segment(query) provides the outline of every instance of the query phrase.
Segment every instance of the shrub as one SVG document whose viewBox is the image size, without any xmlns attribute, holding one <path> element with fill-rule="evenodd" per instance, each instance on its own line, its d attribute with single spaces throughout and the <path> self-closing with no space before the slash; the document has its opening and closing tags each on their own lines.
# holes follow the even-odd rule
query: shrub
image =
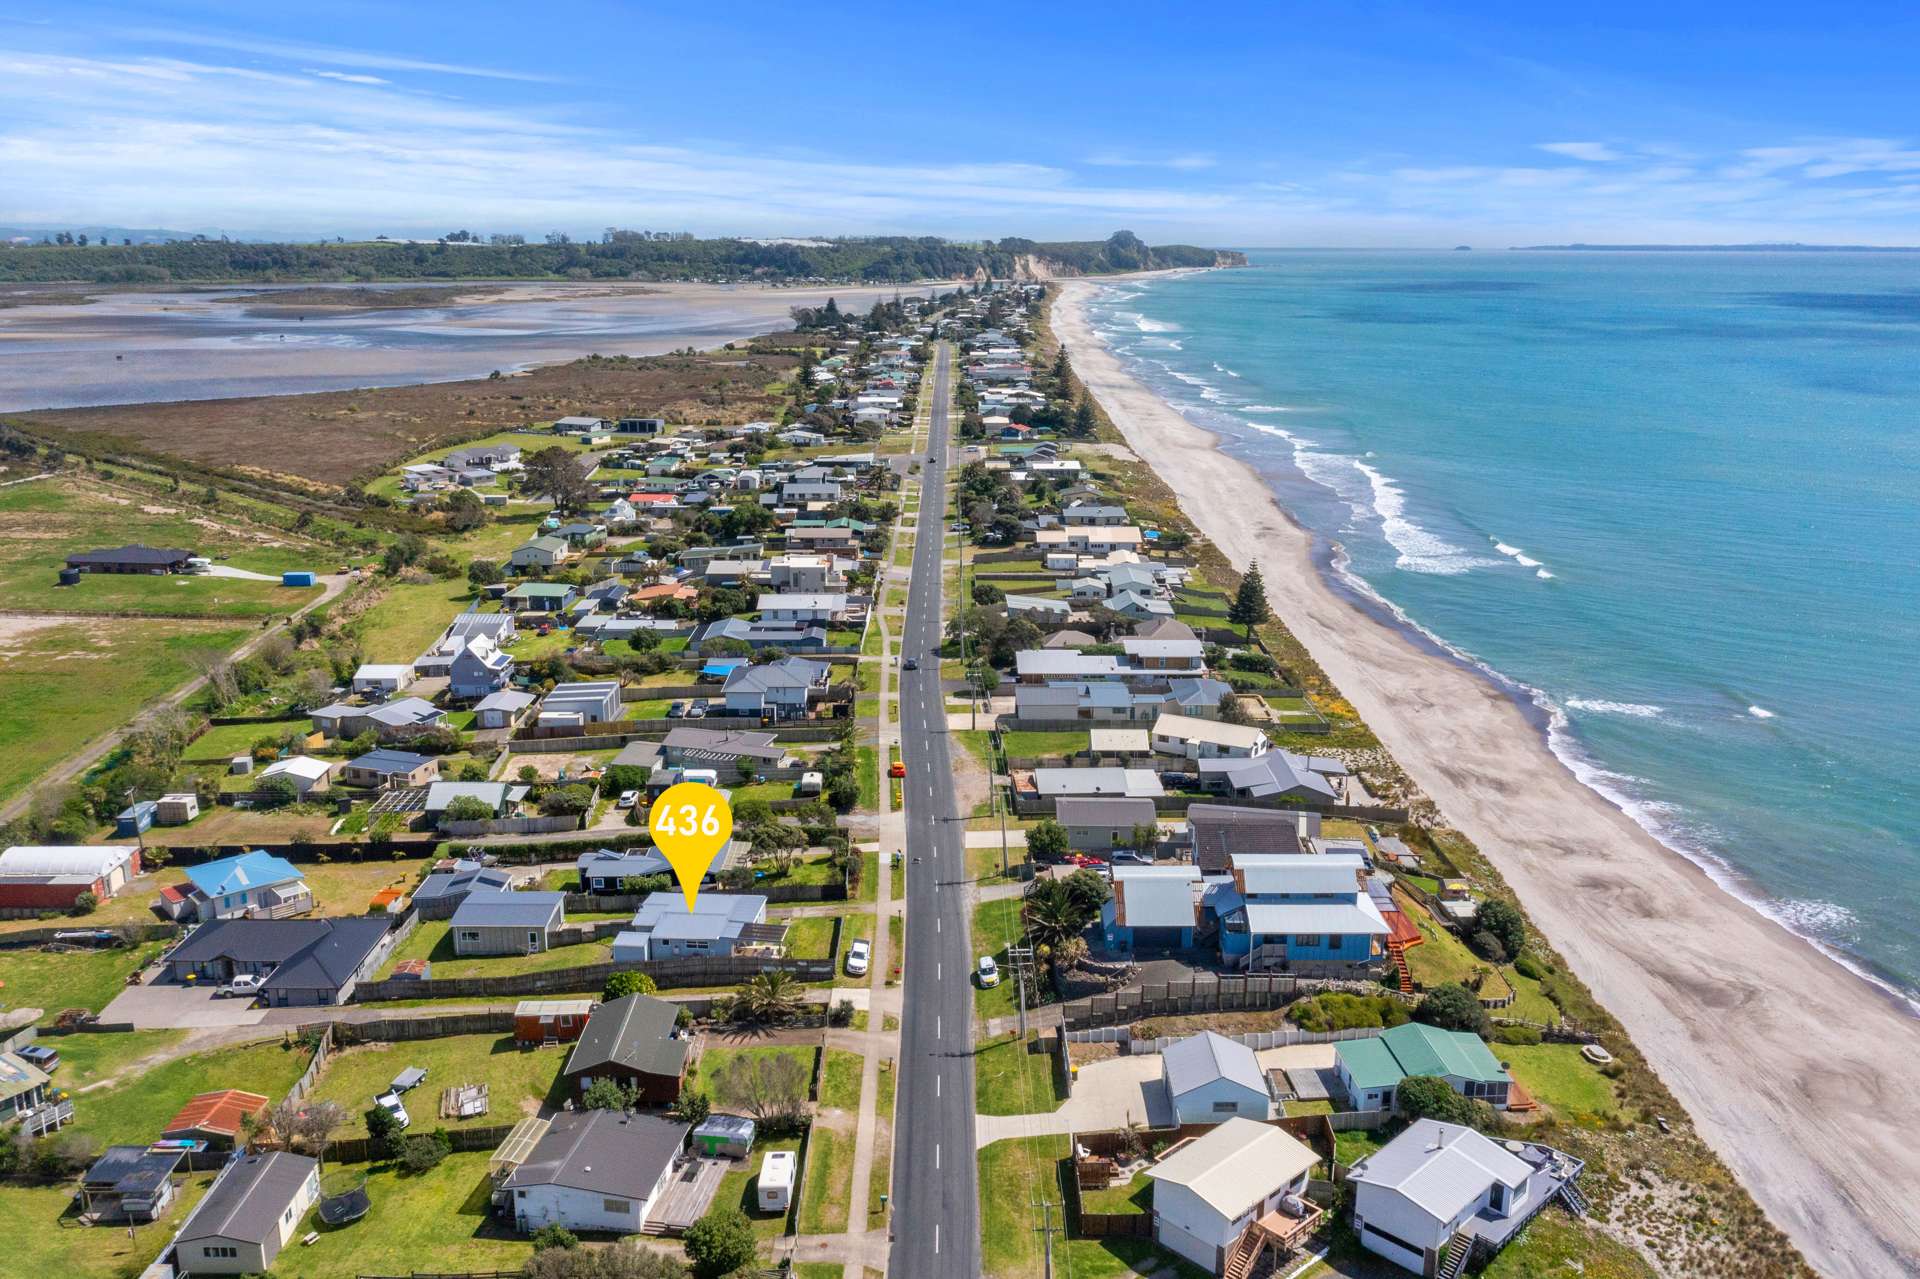
<svg viewBox="0 0 1920 1279">
<path fill-rule="evenodd" d="M 491 805 L 474 796 L 459 796 L 451 801 L 446 810 L 446 820 L 459 822 L 472 821 L 488 821 L 495 817 L 495 811 Z"/>
<path fill-rule="evenodd" d="M 1449 1086 L 1445 1080 L 1430 1076 L 1413 1076 L 1402 1080 L 1397 1090 L 1397 1110 L 1410 1119 L 1430 1118 L 1449 1123 L 1471 1125 L 1476 1117 L 1472 1103 Z"/>
<path fill-rule="evenodd" d="M 711 1210 L 686 1231 L 684 1245 L 694 1273 L 700 1279 L 718 1279 L 748 1265 L 757 1255 L 757 1242 L 751 1223 L 737 1207 L 719 1207 Z"/>
<path fill-rule="evenodd" d="M 1527 937 L 1527 929 L 1524 919 L 1516 906 L 1506 900 L 1496 898 L 1482 902 L 1477 917 L 1478 928 L 1496 938 L 1507 956 L 1519 955 L 1524 948 Z"/>
<path fill-rule="evenodd" d="M 618 1080 L 604 1077 L 595 1079 L 582 1094 L 582 1105 L 586 1110 L 624 1110 L 629 1108 L 632 1100 L 630 1093 Z"/>
<path fill-rule="evenodd" d="M 855 1010 L 850 1000 L 843 999 L 836 1002 L 830 1009 L 828 1017 L 829 1025 L 835 1027 L 848 1027 L 853 1023 Z"/>
<path fill-rule="evenodd" d="M 534 1232 L 531 1238 L 533 1248 L 536 1253 L 553 1249 L 572 1250 L 578 1246 L 579 1240 L 572 1232 L 560 1225 L 547 1225 Z"/>
<path fill-rule="evenodd" d="M 1477 954 L 1495 964 L 1505 963 L 1508 953 L 1498 936 L 1488 930 L 1482 929 L 1475 932 L 1471 937 L 1469 943 L 1471 947 Z"/>
<path fill-rule="evenodd" d="M 1495 1042 L 1502 1044 L 1528 1046 L 1541 1044 L 1542 1040 L 1541 1032 L 1535 1028 L 1526 1026 L 1503 1025 L 1495 1027 L 1493 1037 Z"/>
<path fill-rule="evenodd" d="M 636 994 L 653 994 L 657 989 L 657 983 L 647 974 L 635 971 L 616 971 L 608 977 L 603 992 L 603 1002 L 609 1002 L 613 1000 Z"/>
<path fill-rule="evenodd" d="M 397 1117 L 382 1106 L 376 1105 L 365 1112 L 364 1118 L 366 1127 L 376 1153 L 379 1157 L 390 1159 L 399 1157 L 402 1151 L 403 1133 Z"/>
<path fill-rule="evenodd" d="M 1044 818 L 1028 830 L 1027 845 L 1030 857 L 1037 862 L 1056 862 L 1064 858 L 1069 850 L 1069 840 L 1065 828 L 1052 818 Z"/>
<path fill-rule="evenodd" d="M 437 1130 L 431 1134 L 417 1134 L 406 1138 L 402 1144 L 401 1164 L 408 1173 L 418 1174 L 427 1172 L 438 1166 L 451 1151 L 451 1142 L 444 1130 Z"/>
<path fill-rule="evenodd" d="M 281 808 L 298 800 L 298 791 L 293 781 L 284 775 L 263 778 L 254 785 L 255 805 L 268 809 Z"/>
<path fill-rule="evenodd" d="M 1424 996 L 1414 1011 L 1414 1018 L 1423 1023 L 1451 1030 L 1469 1031 L 1485 1036 L 1489 1023 L 1487 1014 L 1472 991 L 1457 983 L 1449 983 L 1434 988 Z"/>
<path fill-rule="evenodd" d="M 1536 981 L 1543 981 L 1552 970 L 1532 954 L 1521 954 L 1513 962 L 1513 966 L 1520 975 Z"/>
<path fill-rule="evenodd" d="M 1288 1018 L 1305 1030 L 1319 1032 L 1358 1028 L 1387 1028 L 1405 1023 L 1411 1015 L 1401 1002 L 1385 996 L 1361 995 L 1341 992 L 1330 992 L 1298 1001 L 1288 1009 Z"/>
<path fill-rule="evenodd" d="M 72 910 L 72 914 L 84 916 L 92 913 L 98 908 L 99 900 L 97 896 L 90 891 L 84 891 L 76 895 Z"/>
</svg>

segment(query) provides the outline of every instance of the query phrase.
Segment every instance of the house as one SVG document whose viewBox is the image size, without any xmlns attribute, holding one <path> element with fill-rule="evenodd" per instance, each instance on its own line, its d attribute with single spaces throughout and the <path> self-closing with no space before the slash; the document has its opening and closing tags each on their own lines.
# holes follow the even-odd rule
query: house
<svg viewBox="0 0 1920 1279">
<path fill-rule="evenodd" d="M 484 636 L 497 648 L 504 648 L 514 643 L 517 633 L 514 615 L 510 612 L 484 613 L 470 610 L 457 615 L 444 633 L 427 652 L 414 660 L 413 667 L 415 676 L 419 678 L 442 677 L 448 675 L 452 660 L 463 650 L 470 639 Z"/>
<path fill-rule="evenodd" d="M 1204 874 L 1228 874 L 1233 857 L 1242 854 L 1295 855 L 1314 852 L 1310 837 L 1319 833 L 1319 814 L 1196 802 L 1188 807 L 1187 818 L 1194 861 Z"/>
<path fill-rule="evenodd" d="M 615 963 L 657 961 L 676 958 L 724 956 L 755 948 L 778 946 L 784 941 L 784 925 L 766 925 L 767 898 L 763 895 L 702 892 L 689 909 L 679 889 L 648 894 L 635 914 L 630 927 L 614 938 L 613 957 Z"/>
<path fill-rule="evenodd" d="M 804 527 L 796 525 L 786 531 L 786 546 L 789 551 L 832 552 L 852 554 L 857 551 L 858 540 L 855 531 L 849 527 L 824 526 L 820 527 Z"/>
<path fill-rule="evenodd" d="M 1392 931 L 1359 879 L 1365 866 L 1358 856 L 1324 854 L 1315 856 L 1240 854 L 1231 859 L 1231 880 L 1211 885 L 1203 903 L 1203 914 L 1218 924 L 1222 960 L 1254 972 L 1283 970 L 1311 976 L 1363 977 L 1376 970 L 1384 955 L 1385 940 Z"/>
<path fill-rule="evenodd" d="M 351 689 L 355 694 L 385 698 L 397 692 L 413 679 L 414 672 L 411 664 L 363 664 L 352 674 Z"/>
<path fill-rule="evenodd" d="M 582 1094 L 598 1079 L 613 1079 L 635 1094 L 644 1105 L 668 1105 L 678 1098 L 692 1041 L 677 1034 L 678 1005 L 647 995 L 630 995 L 604 1003 L 594 1010 L 562 1070 L 572 1092 Z"/>
<path fill-rule="evenodd" d="M 1278 1127 L 1235 1116 L 1194 1141 L 1179 1144 L 1144 1174 L 1153 1179 L 1153 1237 L 1157 1243 L 1212 1274 L 1225 1275 L 1229 1256 L 1251 1228 L 1277 1212 L 1300 1221 L 1318 1213 L 1302 1201 L 1309 1175 L 1319 1160 L 1311 1149 Z"/>
<path fill-rule="evenodd" d="M 1201 786 L 1213 792 L 1244 799 L 1295 798 L 1308 803 L 1320 802 L 1338 803 L 1339 793 L 1326 774 L 1315 769 L 1309 757 L 1299 756 L 1282 749 L 1270 749 L 1251 756 L 1200 757 L 1196 762 Z"/>
<path fill-rule="evenodd" d="M 1192 760 L 1213 759 L 1232 759 L 1247 760 L 1267 753 L 1272 744 L 1262 729 L 1249 725 L 1238 725 L 1163 712 L 1156 720 L 1151 731 L 1152 746 L 1155 752 Z"/>
<path fill-rule="evenodd" d="M 443 466 L 456 470 L 478 467 L 496 471 L 520 469 L 522 465 L 522 447 L 509 443 L 496 443 L 464 447 L 450 452 L 443 460 Z"/>
<path fill-rule="evenodd" d="M 1118 656 L 1111 654 L 1085 654 L 1073 650 L 1039 649 L 1018 651 L 1015 656 L 1015 677 L 1020 683 L 1042 684 L 1060 681 L 1119 681 L 1127 673 Z"/>
<path fill-rule="evenodd" d="M 1106 605 L 1109 610 L 1130 620 L 1141 621 L 1174 617 L 1174 609 L 1170 602 L 1135 591 L 1126 591 L 1110 597 Z"/>
<path fill-rule="evenodd" d="M 449 926 L 455 954 L 462 957 L 535 954 L 551 948 L 552 933 L 564 924 L 564 892 L 517 892 L 478 887 L 465 897 L 453 914 Z"/>
<path fill-rule="evenodd" d="M 671 867 L 663 855 L 653 850 L 630 849 L 626 850 L 600 849 L 580 854 L 575 863 L 583 893 L 620 894 L 626 891 L 624 886 L 628 881 L 671 873 Z"/>
<path fill-rule="evenodd" d="M 572 550 L 582 550 L 594 548 L 604 543 L 606 539 L 606 530 L 601 526 L 584 522 L 572 522 L 561 526 L 553 531 L 552 536 L 564 540 Z"/>
<path fill-rule="evenodd" d="M 503 689 L 485 696 L 474 708 L 475 713 L 474 726 L 478 729 L 512 729 L 518 726 L 538 700 L 534 694 L 513 690 Z"/>
<path fill-rule="evenodd" d="M 1061 511 L 1061 520 L 1068 526 L 1121 526 L 1127 524 L 1127 512 L 1123 506 L 1093 502 L 1074 502 Z"/>
<path fill-rule="evenodd" d="M 1217 1124 L 1234 1117 L 1263 1121 L 1271 1117 L 1273 1102 L 1267 1079 L 1252 1048 L 1208 1029 L 1162 1048 L 1162 1079 L 1179 1124 Z"/>
<path fill-rule="evenodd" d="M 1203 885 L 1199 871 L 1189 864 L 1161 866 L 1115 865 L 1112 876 L 1112 895 L 1101 908 L 1103 938 L 1107 949 L 1120 954 L 1191 949 L 1200 915 L 1198 901 Z"/>
<path fill-rule="evenodd" d="M 256 1125 L 263 1121 L 271 1102 L 268 1096 L 232 1088 L 201 1093 L 189 1099 L 161 1131 L 162 1138 L 171 1141 L 203 1141 L 213 1150 L 232 1150 L 249 1130 L 249 1121 Z"/>
<path fill-rule="evenodd" d="M 550 535 L 541 535 L 533 538 L 510 552 L 508 563 L 510 568 L 523 572 L 531 570 L 551 570 L 571 558 L 572 548 L 565 539 Z"/>
<path fill-rule="evenodd" d="M 789 758 L 787 750 L 775 744 L 773 733 L 739 729 L 720 730 L 682 726 L 671 729 L 661 743 L 661 763 L 670 768 L 729 767 L 737 771 L 743 759 L 751 768 L 780 768 Z"/>
<path fill-rule="evenodd" d="M 828 624 L 846 615 L 848 607 L 848 597 L 842 593 L 809 593 L 803 594 L 763 593 L 758 596 L 756 608 L 763 622 L 795 624 Z"/>
<path fill-rule="evenodd" d="M 371 730 L 382 741 L 410 735 L 418 730 L 439 725 L 445 720 L 445 712 L 419 697 L 404 697 L 377 706 L 359 706 L 346 703 L 333 703 L 311 712 L 313 728 L 329 739 L 356 738 Z"/>
<path fill-rule="evenodd" d="M 138 845 L 105 846 L 13 846 L 0 853 L 0 913 L 71 910 L 80 894 L 90 892 L 97 902 L 106 902 L 142 872 L 141 849 Z"/>
<path fill-rule="evenodd" d="M 488 806 L 496 819 L 525 793 L 525 786 L 515 787 L 499 782 L 471 782 L 437 781 L 429 785 L 423 811 L 436 826 L 447 822 L 446 812 L 456 800 L 464 798 L 476 799 Z"/>
<path fill-rule="evenodd" d="M 1143 827 L 1157 830 L 1155 805 L 1147 798 L 1068 797 L 1057 800 L 1055 808 L 1055 820 L 1066 829 L 1071 848 L 1080 852 L 1109 852 L 1116 848 L 1134 848 L 1134 831 Z"/>
<path fill-rule="evenodd" d="M 706 560 L 698 574 L 703 585 L 718 588 L 732 588 L 739 587 L 766 570 L 766 562 L 758 559 L 731 559 L 718 558 Z"/>
<path fill-rule="evenodd" d="M 828 555 L 790 553 L 773 557 L 766 565 L 771 585 L 779 593 L 814 594 L 826 593 L 844 585 L 844 574 L 838 569 L 836 559 Z"/>
<path fill-rule="evenodd" d="M 577 588 L 565 583 L 535 581 L 523 583 L 506 592 L 503 597 L 504 606 L 513 611 L 555 614 L 566 612 L 577 597 Z"/>
<path fill-rule="evenodd" d="M 580 1036 L 599 1003 L 590 999 L 544 1000 L 529 999 L 518 1001 L 514 1013 L 514 1037 L 517 1043 L 534 1046 L 576 1041 Z"/>
<path fill-rule="evenodd" d="M 358 982 L 369 979 L 394 946 L 387 916 L 378 915 L 319 919 L 220 919 L 204 924 L 165 957 L 168 974 L 175 980 L 222 984 L 238 975 L 263 977 L 262 997 L 272 1006 L 331 1006 L 347 1002 Z"/>
<path fill-rule="evenodd" d="M 147 547 L 138 543 L 117 548 L 82 552 L 68 555 L 65 560 L 68 568 L 84 573 L 102 573 L 158 575 L 187 573 L 189 560 L 196 558 L 196 552 L 184 549 Z"/>
<path fill-rule="evenodd" d="M 417 787 L 426 785 L 439 778 L 439 760 L 435 757 L 387 748 L 379 748 L 346 762 L 341 768 L 340 781 L 345 785 L 382 789 L 394 787 Z"/>
<path fill-rule="evenodd" d="M 1111 767 L 1091 768 L 1038 768 L 1031 772 L 1032 789 L 1042 798 L 1057 799 L 1080 796 L 1116 796 L 1154 799 L 1165 794 L 1158 772 L 1148 769 L 1135 769 Z"/>
<path fill-rule="evenodd" d="M 271 919 L 312 910 L 313 900 L 302 873 L 286 860 L 259 850 L 186 868 L 187 884 L 180 886 L 177 903 L 169 903 L 162 911 L 174 920 L 187 919 L 200 922 L 257 915 Z"/>
<path fill-rule="evenodd" d="M 1148 639 L 1135 636 L 1123 638 L 1120 642 L 1130 664 L 1137 669 L 1198 674 L 1205 672 L 1204 645 L 1197 639 Z"/>
<path fill-rule="evenodd" d="M 1583 1162 L 1537 1143 L 1496 1142 L 1468 1127 L 1422 1118 L 1410 1125 L 1390 1143 L 1355 1162 L 1346 1179 L 1353 1188 L 1353 1225 L 1362 1247 L 1418 1275 L 1433 1276 L 1464 1268 L 1453 1260 L 1481 1264 L 1513 1238 L 1556 1196 L 1579 1202 L 1573 1183 L 1584 1169 Z"/>
<path fill-rule="evenodd" d="M 1064 600 L 1038 596 L 1008 594 L 1004 598 L 1004 607 L 1009 617 L 1027 616 L 1041 622 L 1065 622 L 1071 614 L 1071 605 Z"/>
<path fill-rule="evenodd" d="M 179 1149 L 153 1149 L 140 1145 L 117 1145 L 108 1147 L 81 1177 L 80 1191 L 85 1215 L 95 1222 L 149 1223 L 164 1214 L 174 1197 L 173 1174 L 187 1152 Z"/>
<path fill-rule="evenodd" d="M 728 675 L 723 686 L 724 705 L 728 714 L 744 714 L 776 718 L 804 717 L 812 699 L 827 687 L 830 669 L 826 664 L 796 657 L 789 657 L 763 665 L 737 667 Z"/>
<path fill-rule="evenodd" d="M 45 1102 L 51 1081 L 49 1075 L 14 1052 L 0 1050 L 0 1124 L 19 1119 L 38 1108 Z M 0 1134 L 11 1140 L 13 1133 Z"/>
<path fill-rule="evenodd" d="M 1107 727 L 1094 727 L 1089 730 L 1090 751 L 1097 757 L 1110 757 L 1145 758 L 1151 754 L 1150 735 L 1147 729 Z"/>
<path fill-rule="evenodd" d="M 623 713 L 620 680 L 574 681 L 556 685 L 542 700 L 538 722 L 542 727 L 565 726 L 583 727 L 589 724 L 608 722 L 620 719 Z"/>
<path fill-rule="evenodd" d="M 786 650 L 820 651 L 828 647 L 828 633 L 824 627 L 755 622 L 736 617 L 727 617 L 702 624 L 694 630 L 688 644 L 689 651 L 698 652 L 708 640 L 733 640 L 745 643 L 751 649 L 776 648 Z"/>
<path fill-rule="evenodd" d="M 509 871 L 469 859 L 459 859 L 434 870 L 421 883 L 412 894 L 415 907 L 422 919 L 438 919 L 450 917 L 471 893 L 478 891 L 504 892 L 513 889 L 514 877 Z"/>
<path fill-rule="evenodd" d="M 586 1110 L 556 1115 L 525 1160 L 506 1175 L 501 1188 L 510 1203 L 516 1229 L 531 1234 L 549 1225 L 595 1233 L 639 1234 L 666 1191 L 681 1160 L 689 1125 L 659 1117 L 616 1110 Z"/>
<path fill-rule="evenodd" d="M 507 687 L 515 668 L 515 661 L 486 636 L 472 636 L 453 657 L 448 670 L 448 694 L 458 700 L 481 699 Z"/>
<path fill-rule="evenodd" d="M 1411 1022 L 1389 1029 L 1376 1038 L 1342 1042 L 1336 1045 L 1336 1073 L 1355 1110 L 1394 1110 L 1399 1084 L 1410 1076 L 1440 1077 L 1461 1095 L 1504 1110 L 1508 1105 L 1512 1079 L 1479 1036 Z"/>
<path fill-rule="evenodd" d="M 659 582 L 634 590 L 628 598 L 635 608 L 650 609 L 669 602 L 690 603 L 699 598 L 698 588 L 684 583 L 672 582 Z"/>
<path fill-rule="evenodd" d="M 310 794 L 323 793 L 328 790 L 334 765 L 328 761 L 302 755 L 278 760 L 262 769 L 256 776 L 256 784 L 278 777 L 284 778 L 292 785 L 297 796 L 303 799 Z"/>
<path fill-rule="evenodd" d="M 243 1156 L 226 1165 L 174 1240 L 175 1267 L 185 1275 L 266 1273 L 320 1195 L 319 1163 L 308 1157 L 283 1151 Z"/>
</svg>

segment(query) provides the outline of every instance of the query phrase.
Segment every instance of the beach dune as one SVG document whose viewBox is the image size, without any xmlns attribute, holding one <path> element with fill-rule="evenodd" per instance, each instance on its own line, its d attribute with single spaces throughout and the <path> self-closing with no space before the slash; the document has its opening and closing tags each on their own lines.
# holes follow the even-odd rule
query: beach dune
<svg viewBox="0 0 1920 1279">
<path fill-rule="evenodd" d="M 1620 1021 L 1755 1199 L 1824 1275 L 1879 1278 L 1920 1275 L 1920 1022 L 1893 998 L 1741 902 L 1569 773 L 1516 703 L 1487 680 L 1374 619 L 1329 585 L 1314 563 L 1312 538 L 1284 514 L 1258 475 L 1126 373 L 1089 327 L 1083 307 L 1095 283 L 1067 281 L 1053 313 L 1053 330 L 1071 352 L 1074 369 L 1143 460 L 1173 487 L 1190 519 L 1239 567 L 1259 563 L 1275 610 L 1413 779 L 1493 861 L 1576 972 Z"/>
</svg>

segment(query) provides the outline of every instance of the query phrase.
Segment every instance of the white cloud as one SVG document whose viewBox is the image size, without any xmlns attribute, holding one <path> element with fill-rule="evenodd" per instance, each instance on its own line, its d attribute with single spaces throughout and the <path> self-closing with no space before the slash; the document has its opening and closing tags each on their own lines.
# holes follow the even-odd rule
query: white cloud
<svg viewBox="0 0 1920 1279">
<path fill-rule="evenodd" d="M 1567 141 L 1537 144 L 1536 149 L 1593 164 L 1615 163 L 1628 158 L 1605 143 L 1586 141 Z"/>
<path fill-rule="evenodd" d="M 331 79 L 346 83 L 366 85 L 386 85 L 393 82 L 383 78 L 366 74 L 307 68 L 305 73 L 318 77 Z"/>
<path fill-rule="evenodd" d="M 435 61 L 332 46 L 166 29 L 137 29 L 124 32 L 126 38 L 146 43 L 226 50 L 300 62 L 395 71 L 409 71 L 524 82 L 552 82 L 554 77 L 526 72 Z"/>
<path fill-rule="evenodd" d="M 1086 157 L 1083 163 L 1092 167 L 1135 168 L 1160 168 L 1191 171 L 1208 169 L 1217 165 L 1217 159 L 1209 153 L 1197 152 L 1165 156 L 1149 157 L 1114 151 L 1100 151 Z"/>
</svg>

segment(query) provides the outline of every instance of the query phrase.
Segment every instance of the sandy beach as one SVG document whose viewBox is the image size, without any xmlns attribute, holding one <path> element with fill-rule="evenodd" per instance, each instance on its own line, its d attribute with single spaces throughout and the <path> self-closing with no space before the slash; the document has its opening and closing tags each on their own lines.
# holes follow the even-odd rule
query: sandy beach
<svg viewBox="0 0 1920 1279">
<path fill-rule="evenodd" d="M 1252 468 L 1216 450 L 1216 441 L 1128 375 L 1088 327 L 1082 307 L 1095 283 L 1067 281 L 1053 316 L 1054 331 L 1071 352 L 1075 370 L 1140 456 L 1174 488 L 1185 511 L 1238 567 L 1259 562 L 1274 610 L 1453 825 L 1472 837 L 1523 899 L 1534 919 L 1628 1032 L 1760 1205 L 1824 1275 L 1887 1277 L 1920 1274 L 1920 1147 L 1912 1138 L 1920 1129 L 1920 1021 L 1876 988 L 1741 902 L 1568 772 L 1515 702 L 1485 679 L 1371 618 L 1326 582 L 1314 564 L 1312 538 L 1287 516 Z"/>
</svg>

